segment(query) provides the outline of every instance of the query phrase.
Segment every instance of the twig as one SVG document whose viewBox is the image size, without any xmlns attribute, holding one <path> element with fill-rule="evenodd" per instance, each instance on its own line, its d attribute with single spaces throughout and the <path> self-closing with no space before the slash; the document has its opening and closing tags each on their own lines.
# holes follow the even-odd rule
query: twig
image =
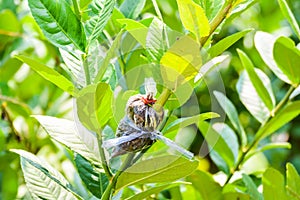
<svg viewBox="0 0 300 200">
<path fill-rule="evenodd" d="M 262 139 L 263 133 L 261 133 L 261 134 L 257 139 L 253 140 L 247 149 L 242 154 L 238 159 L 238 161 L 234 168 L 231 171 L 229 175 L 226 180 L 225 185 L 230 182 L 231 179 L 234 173 L 238 170 L 240 166 L 245 160 L 245 159 L 250 151 L 257 146 L 261 139 Z M 264 123 L 263 122 L 257 132 L 264 127 L 269 120 L 273 118 L 280 109 L 282 109 L 285 104 L 289 101 L 289 97 L 291 94 L 295 89 L 292 85 L 284 97 L 278 104 L 273 111 L 274 115 L 266 119 Z"/>
</svg>

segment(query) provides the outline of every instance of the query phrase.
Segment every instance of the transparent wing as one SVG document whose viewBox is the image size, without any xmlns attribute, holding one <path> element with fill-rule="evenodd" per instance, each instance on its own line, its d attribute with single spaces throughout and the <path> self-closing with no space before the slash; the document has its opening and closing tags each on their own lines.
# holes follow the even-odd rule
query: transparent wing
<svg viewBox="0 0 300 200">
<path fill-rule="evenodd" d="M 111 147 L 115 147 L 124 143 L 129 142 L 139 137 L 140 137 L 146 133 L 142 132 L 138 132 L 138 133 L 126 136 L 122 136 L 117 138 L 110 139 L 103 142 L 102 147 L 108 149 L 113 148 Z"/>
<path fill-rule="evenodd" d="M 156 138 L 154 139 L 158 139 L 160 140 L 170 147 L 171 148 L 181 153 L 186 157 L 189 159 L 192 159 L 194 156 L 194 154 L 181 147 L 173 141 L 167 138 L 162 135 L 156 134 L 151 134 L 156 136 L 152 136 Z"/>
</svg>

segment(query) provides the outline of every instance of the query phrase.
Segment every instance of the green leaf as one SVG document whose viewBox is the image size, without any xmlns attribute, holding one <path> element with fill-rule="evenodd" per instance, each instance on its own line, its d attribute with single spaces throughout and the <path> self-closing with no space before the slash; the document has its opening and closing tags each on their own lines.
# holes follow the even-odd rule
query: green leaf
<svg viewBox="0 0 300 200">
<path fill-rule="evenodd" d="M 295 101 L 290 103 L 282 109 L 269 121 L 260 129 L 259 130 L 255 136 L 256 139 L 260 138 L 260 139 L 268 136 L 273 133 L 284 125 L 289 122 L 300 114 L 300 101 Z"/>
<path fill-rule="evenodd" d="M 100 166 L 100 159 L 98 147 L 98 143 L 97 142 L 93 142 L 94 146 L 89 145 L 92 143 L 87 144 L 83 142 L 84 140 L 77 130 L 76 124 L 72 121 L 65 119 L 61 119 L 53 117 L 47 116 L 36 115 L 33 117 L 38 120 L 41 125 L 53 139 L 65 145 L 73 151 L 81 155 L 90 161 L 96 166 Z"/>
<path fill-rule="evenodd" d="M 287 185 L 286 186 L 287 194 L 288 194 L 292 197 L 299 200 L 300 198 L 300 190 L 299 192 L 300 184 L 300 177 L 297 171 L 293 165 L 289 163 L 287 163 L 286 168 Z"/>
<path fill-rule="evenodd" d="M 242 147 L 243 145 L 244 147 L 247 143 L 247 137 L 244 129 L 239 119 L 237 111 L 235 107 L 231 101 L 222 93 L 217 91 L 215 91 L 213 92 L 216 97 L 217 101 L 219 102 L 219 104 L 223 109 L 227 115 L 232 124 L 234 128 L 238 131 Z"/>
<path fill-rule="evenodd" d="M 72 11 L 68 3 L 64 0 L 60 1 L 44 0 L 29 0 L 28 2 L 33 16 L 47 38 L 55 45 L 68 51 L 73 51 L 73 48 L 69 48 L 71 44 L 78 49 L 84 52 L 86 43 L 86 39 L 84 31 L 81 23 L 76 16 Z"/>
<path fill-rule="evenodd" d="M 34 199 L 54 199 L 52 200 L 59 199 L 83 199 L 75 193 L 70 189 L 70 185 L 68 182 L 59 172 L 44 161 L 41 161 L 39 158 L 32 154 L 22 150 L 14 149 L 10 151 L 17 153 L 21 156 L 21 165 L 25 180 L 27 186 L 31 194 Z"/>
<path fill-rule="evenodd" d="M 300 84 L 292 93 L 289 98 L 290 100 L 299 95 L 300 93 Z"/>
<path fill-rule="evenodd" d="M 288 2 L 287 4 L 286 0 L 278 0 L 279 5 L 282 12 L 285 18 L 287 19 L 296 35 L 297 35 L 298 39 L 300 39 L 300 29 L 296 19 L 291 10 L 289 7 Z"/>
<path fill-rule="evenodd" d="M 254 155 L 258 153 L 259 152 L 263 152 L 268 150 L 282 148 L 291 149 L 292 145 L 290 143 L 286 142 L 273 142 L 275 143 L 270 143 L 263 146 L 254 151 L 252 151 L 249 153 L 247 155 L 244 160 L 244 162 L 246 161 Z"/>
<path fill-rule="evenodd" d="M 298 86 L 300 82 L 300 78 L 299 73 L 300 75 L 300 69 L 298 65 L 300 62 L 300 50 L 296 47 L 294 43 L 291 39 L 284 37 L 280 37 L 275 41 L 273 52 L 274 58 L 279 67 L 282 71 L 289 79 L 294 86 Z"/>
<path fill-rule="evenodd" d="M 249 77 L 256 91 L 260 98 L 264 103 L 269 110 L 271 112 L 275 106 L 275 99 L 271 86 L 269 90 L 268 91 L 261 79 L 256 72 L 254 67 L 249 57 L 242 51 L 238 49 L 237 51 L 242 63 L 242 64 L 246 70 Z"/>
<path fill-rule="evenodd" d="M 202 66 L 201 67 L 198 73 L 195 77 L 194 79 L 194 83 L 201 82 L 203 79 L 205 75 L 206 75 L 221 63 L 229 57 L 228 55 L 221 55 L 223 56 L 214 57 L 214 58 L 210 60 Z"/>
<path fill-rule="evenodd" d="M 51 82 L 60 88 L 64 91 L 68 92 L 70 95 L 75 96 L 77 95 L 77 90 L 71 82 L 66 78 L 53 69 L 47 66 L 32 59 L 25 56 L 20 55 L 18 56 L 14 56 L 18 59 L 27 64 L 36 72 L 40 75 L 47 80 Z"/>
<path fill-rule="evenodd" d="M 158 64 L 165 51 L 167 47 L 164 41 L 164 32 L 163 34 L 165 24 L 162 21 L 155 17 L 149 27 L 147 36 L 146 41 L 146 50 L 149 60 Z"/>
<path fill-rule="evenodd" d="M 278 66 L 275 61 L 273 56 L 273 52 L 274 44 L 276 40 L 276 38 L 270 34 L 265 32 L 259 31 L 257 32 L 256 33 L 254 39 L 255 46 L 264 62 L 265 62 L 270 69 L 275 73 L 275 75 L 283 81 L 289 84 L 292 82 L 289 79 L 282 71 Z"/>
<path fill-rule="evenodd" d="M 204 10 L 206 15 L 210 22 L 214 17 L 215 17 L 222 7 L 222 6 L 224 2 L 224 0 L 199 0 L 200 5 Z M 195 1 L 196 3 L 198 2 L 196 1 Z"/>
<path fill-rule="evenodd" d="M 2 165 L 0 172 L 1 193 L 0 197 L 3 199 L 16 199 L 18 191 L 19 183 L 19 174 L 17 169 L 13 169 L 8 165 L 10 164 L 9 162 L 7 166 L 3 166 L 4 165 L 2 162 L 1 166 Z M 0 140 L 4 142 L 5 142 L 5 138 L 1 138 L 1 136 L 0 136 Z M 5 150 L 1 148 L 1 144 L 0 147 L 0 149 L 3 153 L 4 151 Z M 5 168 L 3 170 L 2 166 L 3 167 Z"/>
<path fill-rule="evenodd" d="M 123 33 L 123 28 L 118 34 L 107 52 L 105 57 L 104 58 L 100 66 L 100 68 L 94 80 L 95 83 L 98 83 L 103 77 L 105 73 L 106 72 L 111 60 L 116 56 L 116 53 L 121 44 L 121 41 Z M 98 66 L 99 68 L 99 65 Z"/>
<path fill-rule="evenodd" d="M 89 6 L 91 11 L 90 13 L 91 17 L 86 23 L 86 31 L 88 32 L 89 36 L 89 45 L 93 40 L 97 39 L 104 29 L 104 28 L 111 16 L 114 8 L 115 2 L 115 0 L 93 0 L 91 4 Z"/>
<path fill-rule="evenodd" d="M 199 42 L 201 37 L 205 37 L 209 35 L 210 31 L 210 27 L 209 22 L 207 18 L 203 9 L 197 4 L 191 0 L 177 0 L 178 8 L 181 20 L 185 28 L 196 36 L 197 41 Z"/>
<path fill-rule="evenodd" d="M 0 24 L 0 29 L 2 33 L 1 35 L 0 33 L 0 52 L 5 49 L 6 45 L 10 43 L 12 41 L 18 36 L 20 35 L 20 31 L 21 27 L 16 15 L 10 10 L 6 9 L 2 10 L 1 9 L 0 16 L 1 19 Z M 8 34 L 3 34 L 3 32 L 6 33 Z"/>
<path fill-rule="evenodd" d="M 86 185 L 86 186 L 90 192 L 98 198 L 101 198 L 109 182 L 107 178 L 104 173 L 99 173 L 99 169 L 95 169 L 95 167 L 87 160 L 79 154 L 75 154 L 75 161 L 77 169 L 82 180 Z"/>
<path fill-rule="evenodd" d="M 287 198 L 285 188 L 285 181 L 283 175 L 278 171 L 272 168 L 268 168 L 263 175 L 262 179 L 263 187 L 263 195 L 265 200 L 287 200 Z"/>
<path fill-rule="evenodd" d="M 238 139 L 235 133 L 227 124 L 218 122 L 212 125 L 212 128 L 219 133 L 222 138 L 223 138 L 227 145 L 231 150 L 232 153 L 234 157 L 234 162 L 236 162 L 238 157 L 239 148 Z"/>
<path fill-rule="evenodd" d="M 113 115 L 112 110 L 113 93 L 108 84 L 104 83 L 99 83 L 97 86 L 95 97 L 96 115 L 98 122 L 99 123 L 101 128 L 104 128 Z"/>
<path fill-rule="evenodd" d="M 146 46 L 146 39 L 148 32 L 148 27 L 141 23 L 131 19 L 117 19 L 117 23 L 118 21 L 121 25 L 125 26 L 125 29 L 141 44 L 144 49 Z"/>
<path fill-rule="evenodd" d="M 96 115 L 95 92 L 96 94 L 97 85 L 93 84 L 86 87 L 81 90 L 78 94 L 78 96 L 76 100 L 76 109 L 79 121 L 84 125 L 87 129 L 96 133 L 99 132 L 100 129 L 98 121 Z"/>
<path fill-rule="evenodd" d="M 196 75 L 202 63 L 199 44 L 194 41 L 193 39 L 188 36 L 183 36 L 173 44 L 169 50 L 164 54 L 160 61 L 161 67 L 161 71 L 163 78 L 165 82 L 170 88 L 177 87 L 182 84 L 182 83 L 191 79 Z"/>
<path fill-rule="evenodd" d="M 3 63 L 4 62 L 1 62 L 0 73 L 1 78 L 1 82 L 8 82 L 15 74 L 20 68 L 23 63 L 19 60 L 18 59 L 13 57 L 14 58 L 9 58 L 8 60 Z M 0 48 L 1 50 L 1 46 Z"/>
<path fill-rule="evenodd" d="M 229 167 L 233 166 L 235 162 L 235 158 L 231 144 L 227 142 L 231 137 L 228 138 L 227 134 L 231 132 L 227 132 L 227 127 L 223 126 L 225 125 L 220 126 L 220 124 L 218 124 L 212 127 L 210 125 L 208 122 L 203 121 L 199 123 L 199 128 L 201 132 L 209 146 L 209 148 L 214 150 L 216 153 L 220 155 L 222 159 L 226 162 Z M 233 140 L 232 144 L 238 142 Z"/>
<path fill-rule="evenodd" d="M 212 58 L 221 54 L 222 53 L 231 46 L 244 36 L 251 31 L 253 30 L 251 29 L 247 29 L 240 32 L 238 32 L 229 36 L 228 36 L 220 41 L 214 45 L 209 49 L 208 48 L 208 53 L 210 56 Z"/>
<path fill-rule="evenodd" d="M 267 158 L 266 157 L 263 152 L 258 151 L 248 159 L 248 158 L 242 161 L 244 162 L 241 165 L 241 171 L 242 171 L 246 174 L 253 174 L 257 176 L 262 176 L 262 175 L 270 165 Z"/>
<path fill-rule="evenodd" d="M 207 172 L 206 172 L 198 170 L 194 172 L 194 173 L 187 177 L 187 180 L 191 182 L 196 190 L 201 194 L 202 200 L 221 200 L 223 199 L 222 188 L 218 183 L 214 181 L 213 177 Z"/>
<path fill-rule="evenodd" d="M 124 0 L 120 7 L 120 11 L 123 13 L 126 18 L 135 19 L 137 18 L 142 11 L 145 5 L 146 1 L 147 0 Z"/>
<path fill-rule="evenodd" d="M 130 167 L 119 176 L 116 187 L 118 189 L 128 186 L 138 184 L 152 183 L 169 182 L 174 181 L 187 176 L 193 172 L 198 166 L 198 161 L 194 160 L 192 161 L 181 157 L 168 155 L 169 156 L 163 156 L 145 160 L 137 163 Z"/>
<path fill-rule="evenodd" d="M 59 49 L 60 53 L 65 64 L 66 65 L 62 65 L 62 68 L 69 74 L 72 79 L 73 82 L 76 83 L 76 87 L 79 88 L 81 88 L 85 86 L 86 84 L 85 76 L 83 68 L 83 62 L 81 58 L 81 56 L 79 52 L 69 52 L 65 50 L 61 49 Z"/>
<path fill-rule="evenodd" d="M 247 189 L 247 194 L 251 195 L 250 196 L 250 199 L 253 200 L 263 200 L 263 196 L 259 193 L 255 184 L 249 176 L 245 174 L 243 174 L 242 177 L 242 179 Z"/>
<path fill-rule="evenodd" d="M 246 194 L 238 192 L 227 192 L 229 193 L 224 193 L 224 200 L 249 200 L 250 198 L 248 194 Z"/>
<path fill-rule="evenodd" d="M 128 198 L 125 199 L 128 200 L 138 200 L 145 199 L 151 195 L 154 194 L 158 194 L 160 192 L 164 190 L 169 190 L 167 189 L 173 188 L 182 184 L 185 184 L 181 182 L 175 182 L 173 183 L 164 184 L 162 185 L 153 187 L 147 190 L 134 195 Z"/>
<path fill-rule="evenodd" d="M 246 71 L 243 71 L 240 75 L 239 79 L 236 86 L 241 101 L 250 113 L 261 123 L 263 123 L 270 115 L 270 113 L 268 109 L 263 102 L 257 93 Z M 272 92 L 271 83 L 268 77 L 259 69 L 255 69 L 255 71 L 266 87 L 268 92 Z"/>
<path fill-rule="evenodd" d="M 174 130 L 179 130 L 177 129 L 182 128 L 193 124 L 197 124 L 200 122 L 205 120 L 219 117 L 220 116 L 216 113 L 210 112 L 206 113 L 204 113 L 190 117 L 184 117 L 177 119 L 170 123 L 166 126 L 164 128 L 162 131 L 164 134 L 168 132 L 170 132 Z"/>
</svg>

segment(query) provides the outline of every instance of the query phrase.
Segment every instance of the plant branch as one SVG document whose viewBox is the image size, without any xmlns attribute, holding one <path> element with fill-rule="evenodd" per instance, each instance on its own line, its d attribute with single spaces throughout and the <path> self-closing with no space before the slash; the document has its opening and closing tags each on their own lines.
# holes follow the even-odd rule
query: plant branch
<svg viewBox="0 0 300 200">
<path fill-rule="evenodd" d="M 85 75 L 86 85 L 90 85 L 91 83 L 90 75 L 88 65 L 87 54 L 83 54 L 82 57 L 83 66 Z"/>
<path fill-rule="evenodd" d="M 130 166 L 135 155 L 135 153 L 129 153 L 126 158 L 122 164 L 120 168 L 120 170 L 118 170 L 111 180 L 110 183 L 106 189 L 101 199 L 104 200 L 109 200 L 115 189 L 116 184 L 119 177 L 122 173 L 124 171 Z"/>
<path fill-rule="evenodd" d="M 210 32 L 208 36 L 204 37 L 203 36 L 200 40 L 201 47 L 202 46 L 206 43 L 208 39 L 214 32 L 217 28 L 223 21 L 226 17 L 230 10 L 232 6 L 232 2 L 230 1 L 226 3 L 225 3 L 219 12 L 214 18 L 211 22 L 210 25 Z"/>
<path fill-rule="evenodd" d="M 229 182 L 233 175 L 235 171 L 237 171 L 242 163 L 246 161 L 246 159 L 249 159 L 250 157 L 248 155 L 258 144 L 262 138 L 263 133 L 261 133 L 259 137 L 256 138 L 258 139 L 253 140 L 249 146 L 242 154 L 238 159 L 238 161 L 234 168 L 231 171 L 229 175 L 226 180 L 225 185 Z M 279 110 L 283 108 L 285 104 L 289 101 L 289 98 L 292 93 L 295 89 L 292 85 L 287 92 L 284 97 L 278 104 L 273 111 L 274 115 L 272 115 L 263 122 L 257 132 L 265 126 L 269 120 L 273 118 Z"/>
<path fill-rule="evenodd" d="M 108 165 L 105 154 L 104 149 L 102 147 L 102 135 L 100 134 L 96 134 L 97 136 L 98 145 L 99 149 L 100 157 L 102 165 L 102 169 L 103 168 L 105 173 L 108 178 L 108 179 L 112 178 L 113 175 L 112 174 L 108 166 Z M 100 129 L 98 132 L 100 133 Z"/>
</svg>

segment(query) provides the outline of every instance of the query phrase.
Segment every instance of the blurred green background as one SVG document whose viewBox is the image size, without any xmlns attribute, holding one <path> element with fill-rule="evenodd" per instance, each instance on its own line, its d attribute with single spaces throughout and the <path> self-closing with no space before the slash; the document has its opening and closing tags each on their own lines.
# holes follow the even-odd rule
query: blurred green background
<svg viewBox="0 0 300 200">
<path fill-rule="evenodd" d="M 66 149 L 57 143 L 53 143 L 35 120 L 29 116 L 35 114 L 47 115 L 65 118 L 72 118 L 72 110 L 73 102 L 69 95 L 63 92 L 55 86 L 41 77 L 12 56 L 19 54 L 23 54 L 39 60 L 43 63 L 53 67 L 58 71 L 66 75 L 62 67 L 63 63 L 58 50 L 46 40 L 30 13 L 26 0 L 0 0 L 0 111 L 1 115 L 0 126 L 0 199 L 24 199 L 28 195 L 19 165 L 19 157 L 15 154 L 7 151 L 12 148 L 24 149 L 45 158 L 55 167 L 70 179 L 76 181 L 77 177 L 72 177 L 72 162 L 66 157 L 71 156 Z M 282 99 L 288 87 L 274 75 L 264 63 L 254 47 L 253 38 L 255 31 L 252 31 L 230 48 L 226 53 L 232 56 L 230 64 L 221 65 L 220 71 L 227 95 L 236 106 L 240 114 L 240 118 L 250 137 L 258 129 L 259 124 L 248 112 L 239 100 L 235 86 L 242 68 L 236 52 L 236 48 L 242 49 L 250 56 L 256 67 L 260 68 L 271 78 L 273 90 L 277 100 Z M 284 35 L 292 38 L 297 45 L 299 42 L 281 12 L 276 0 L 262 0 L 254 4 L 239 16 L 232 20 L 228 20 L 223 26 L 221 32 L 214 36 L 214 43 L 227 36 L 239 31 L 251 28 L 279 35 Z M 283 172 L 286 162 L 292 162 L 300 172 L 300 116 L 291 123 L 286 125 L 270 138 L 265 139 L 265 142 L 271 141 L 288 141 L 293 145 L 291 150 L 280 149 L 266 151 L 265 154 L 271 166 Z M 179 18 L 176 1 L 172 0 L 160 0 L 158 3 L 162 12 L 165 23 L 171 28 L 180 32 L 184 31 Z M 201 111 L 210 111 L 213 97 L 209 96 L 208 89 L 204 84 L 196 88 L 196 93 L 198 98 Z M 289 3 L 298 21 L 300 21 L 300 0 L 290 0 Z M 147 1 L 140 19 L 146 18 L 155 13 L 151 1 Z M 213 172 L 216 168 L 210 160 L 203 168 Z M 206 79 L 208 85 L 219 84 L 214 82 L 215 78 L 213 74 Z M 198 144 L 193 144 L 195 152 L 203 138 L 198 138 Z M 123 1 L 118 1 L 119 6 Z M 194 1 L 199 3 L 199 0 Z"/>
</svg>

